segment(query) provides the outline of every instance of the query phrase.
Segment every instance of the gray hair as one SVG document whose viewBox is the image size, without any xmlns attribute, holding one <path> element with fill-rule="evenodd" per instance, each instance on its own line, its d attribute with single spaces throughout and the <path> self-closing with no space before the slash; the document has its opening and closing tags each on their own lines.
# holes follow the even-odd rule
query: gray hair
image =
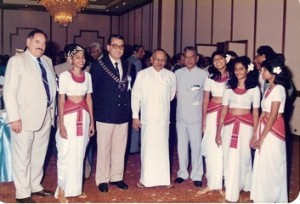
<svg viewBox="0 0 300 204">
<path fill-rule="evenodd" d="M 92 42 L 89 46 L 89 48 L 96 48 L 97 50 L 101 50 L 101 44 L 98 42 Z"/>
</svg>

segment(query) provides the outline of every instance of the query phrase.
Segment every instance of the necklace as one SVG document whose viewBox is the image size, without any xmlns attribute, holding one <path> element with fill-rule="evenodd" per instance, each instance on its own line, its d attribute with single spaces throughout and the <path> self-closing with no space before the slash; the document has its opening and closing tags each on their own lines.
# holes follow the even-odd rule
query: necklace
<svg viewBox="0 0 300 204">
<path fill-rule="evenodd" d="M 83 71 L 81 75 L 77 75 L 71 70 L 69 70 L 70 74 L 71 74 L 72 78 L 75 82 L 81 83 L 85 81 L 85 75 Z"/>
</svg>

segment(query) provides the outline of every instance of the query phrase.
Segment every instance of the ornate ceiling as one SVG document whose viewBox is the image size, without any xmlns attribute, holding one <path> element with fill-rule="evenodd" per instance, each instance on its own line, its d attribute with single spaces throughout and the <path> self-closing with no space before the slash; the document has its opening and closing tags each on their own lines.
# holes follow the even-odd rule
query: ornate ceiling
<svg viewBox="0 0 300 204">
<path fill-rule="evenodd" d="M 101 14 L 118 15 L 125 13 L 129 11 L 147 4 L 152 2 L 152 0 L 89 0 L 89 4 L 85 10 L 85 11 L 82 12 L 89 13 L 97 13 Z M 0 0 L 0 6 L 1 8 L 12 9 L 22 9 L 41 10 L 45 10 L 43 6 L 40 5 L 37 1 L 38 0 Z"/>
</svg>

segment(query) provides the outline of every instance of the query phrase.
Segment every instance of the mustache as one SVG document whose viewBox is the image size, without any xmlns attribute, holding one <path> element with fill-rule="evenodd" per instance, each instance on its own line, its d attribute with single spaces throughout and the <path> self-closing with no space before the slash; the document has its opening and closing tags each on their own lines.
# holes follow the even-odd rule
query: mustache
<svg viewBox="0 0 300 204">
<path fill-rule="evenodd" d="M 35 48 L 38 50 L 44 51 L 44 49 L 42 48 Z"/>
</svg>

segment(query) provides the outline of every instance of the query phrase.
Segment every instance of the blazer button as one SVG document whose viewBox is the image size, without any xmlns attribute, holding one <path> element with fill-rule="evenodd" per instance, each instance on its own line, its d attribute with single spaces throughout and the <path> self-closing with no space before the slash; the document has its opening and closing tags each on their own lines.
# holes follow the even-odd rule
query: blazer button
<svg viewBox="0 0 300 204">
<path fill-rule="evenodd" d="M 119 99 L 121 96 L 122 95 L 118 95 Z"/>
<path fill-rule="evenodd" d="M 120 104 L 117 105 L 120 106 Z"/>
</svg>

